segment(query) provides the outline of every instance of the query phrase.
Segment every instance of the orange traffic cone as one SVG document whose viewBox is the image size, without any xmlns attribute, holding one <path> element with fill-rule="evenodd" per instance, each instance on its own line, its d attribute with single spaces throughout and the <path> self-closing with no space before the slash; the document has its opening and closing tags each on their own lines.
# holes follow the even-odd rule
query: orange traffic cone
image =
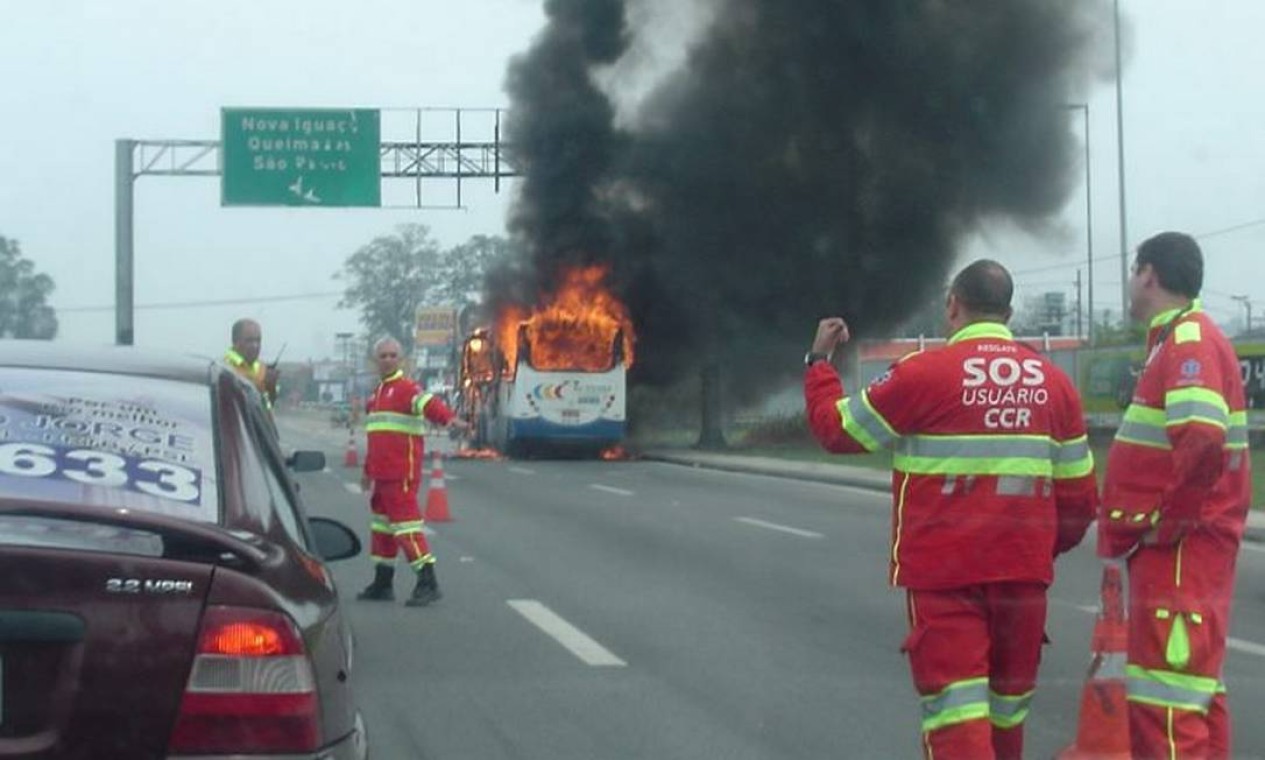
<svg viewBox="0 0 1265 760">
<path fill-rule="evenodd" d="M 343 463 L 345 467 L 352 468 L 359 466 L 358 455 L 357 449 L 355 444 L 354 429 L 349 427 L 349 435 L 347 447 L 345 454 Z"/>
<path fill-rule="evenodd" d="M 434 451 L 432 457 L 432 467 L 428 489 L 424 515 L 423 520 L 434 522 L 445 522 L 453 520 L 450 514 L 443 469 L 443 457 L 439 451 Z"/>
<path fill-rule="evenodd" d="M 1095 625 L 1091 649 L 1092 657 L 1088 675 L 1082 693 L 1076 742 L 1056 756 L 1058 760 L 1130 760 L 1130 746 L 1125 677 L 1125 667 L 1127 659 L 1127 634 L 1120 561 L 1107 559 L 1104 564 L 1101 592 L 1102 607 Z"/>
</svg>

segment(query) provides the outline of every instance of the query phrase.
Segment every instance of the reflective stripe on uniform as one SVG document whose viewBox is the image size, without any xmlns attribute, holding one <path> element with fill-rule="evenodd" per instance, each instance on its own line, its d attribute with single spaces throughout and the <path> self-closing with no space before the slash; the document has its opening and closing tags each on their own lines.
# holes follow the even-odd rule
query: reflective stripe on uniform
<svg viewBox="0 0 1265 760">
<path fill-rule="evenodd" d="M 413 401 L 412 407 L 414 415 L 421 415 L 426 405 L 434 398 L 434 394 L 430 393 L 422 393 L 415 397 Z"/>
<path fill-rule="evenodd" d="M 990 690 L 989 694 L 990 710 L 990 721 L 994 726 L 1005 729 L 1016 727 L 1023 723 L 1029 713 L 1030 704 L 1033 696 L 1032 691 L 1019 695 L 1004 695 Z"/>
<path fill-rule="evenodd" d="M 1047 436 L 940 436 L 914 435 L 902 438 L 893 457 L 893 467 L 899 471 L 923 475 L 1007 475 L 1041 477 L 1052 477 L 1054 469 L 1052 449 L 1055 443 Z"/>
<path fill-rule="evenodd" d="M 1048 497 L 1052 489 L 1051 480 L 1041 477 L 1019 476 L 998 476 L 995 492 L 998 496 Z"/>
<path fill-rule="evenodd" d="M 1249 434 L 1247 413 L 1243 411 L 1231 412 L 1228 416 L 1228 422 L 1229 426 L 1227 431 L 1226 448 L 1236 450 L 1247 449 L 1249 442 Z"/>
<path fill-rule="evenodd" d="M 868 451 L 876 451 L 890 445 L 898 436 L 887 421 L 870 405 L 866 391 L 843 399 L 837 403 L 844 431 L 858 442 Z"/>
<path fill-rule="evenodd" d="M 1217 678 L 1183 674 L 1166 671 L 1147 669 L 1130 663 L 1126 668 L 1127 679 L 1126 687 L 1128 701 L 1161 707 L 1206 713 L 1213 699 L 1221 686 Z"/>
<path fill-rule="evenodd" d="M 1229 408 L 1224 398 L 1220 393 L 1206 388 L 1196 387 L 1170 389 L 1165 395 L 1166 426 L 1170 427 L 1195 422 L 1212 425 L 1222 430 L 1227 429 L 1229 422 Z"/>
<path fill-rule="evenodd" d="M 424 525 L 424 521 L 419 520 L 415 521 L 410 521 L 391 523 L 391 531 L 395 536 L 412 533 L 422 532 Z"/>
<path fill-rule="evenodd" d="M 990 697 L 987 678 L 975 678 L 952 683 L 939 693 L 921 697 L 922 731 L 927 732 L 973 720 L 990 718 Z"/>
<path fill-rule="evenodd" d="M 1153 448 L 1170 449 L 1171 445 L 1166 432 L 1167 417 L 1164 410 L 1133 403 L 1126 409 L 1120 426 L 1115 436 L 1116 440 Z"/>
<path fill-rule="evenodd" d="M 1088 444 L 1086 435 L 1065 441 L 1053 441 L 1054 447 L 1054 463 L 1053 478 L 1058 479 L 1070 479 L 1083 477 L 1093 472 L 1093 456 Z"/>
<path fill-rule="evenodd" d="M 366 417 L 366 431 L 370 433 L 377 432 L 394 432 L 419 436 L 423 435 L 424 429 L 423 420 L 415 416 L 393 412 L 371 412 Z"/>
<path fill-rule="evenodd" d="M 371 519 L 371 532 L 375 533 L 390 534 L 394 533 L 386 516 L 374 514 Z"/>
</svg>

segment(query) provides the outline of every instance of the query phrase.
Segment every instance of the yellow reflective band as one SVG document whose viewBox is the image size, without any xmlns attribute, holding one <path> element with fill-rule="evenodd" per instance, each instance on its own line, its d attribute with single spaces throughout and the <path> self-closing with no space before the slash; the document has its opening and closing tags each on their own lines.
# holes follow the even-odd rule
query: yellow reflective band
<svg viewBox="0 0 1265 760">
<path fill-rule="evenodd" d="M 1157 619 L 1166 620 L 1170 618 L 1170 611 L 1166 609 L 1160 608 L 1155 610 L 1155 614 Z"/>
<path fill-rule="evenodd" d="M 390 412 L 374 412 L 366 415 L 366 431 L 370 433 L 379 432 L 395 432 L 420 436 L 424 431 L 424 425 L 422 420 L 414 416 Z"/>
<path fill-rule="evenodd" d="M 870 403 L 866 392 L 862 391 L 859 396 L 852 396 L 842 399 L 837 405 L 844 431 L 858 442 L 868 451 L 876 451 L 889 445 L 899 437 L 883 416 L 877 412 Z"/>
<path fill-rule="evenodd" d="M 1125 513 L 1121 510 L 1117 509 L 1113 509 L 1110 513 L 1110 519 L 1121 519 Z"/>
<path fill-rule="evenodd" d="M 1229 426 L 1229 408 L 1224 398 L 1220 393 L 1206 388 L 1192 387 L 1172 390 L 1165 394 L 1166 426 L 1172 426 L 1196 422 L 1206 423 L 1224 430 Z"/>
<path fill-rule="evenodd" d="M 1178 345 L 1189 342 L 1199 342 L 1201 339 L 1201 325 L 1197 322 L 1184 322 L 1177 325 L 1174 331 L 1175 341 Z"/>
<path fill-rule="evenodd" d="M 1053 466 L 1048 459 L 1013 457 L 989 459 L 981 458 L 954 458 L 920 457 L 897 454 L 893 458 L 893 468 L 898 471 L 910 474 L 923 475 L 961 475 L 1051 477 L 1053 473 Z"/>
<path fill-rule="evenodd" d="M 1167 416 L 1164 410 L 1133 403 L 1125 411 L 1121 424 L 1116 433 L 1115 440 L 1151 448 L 1171 449 L 1171 444 L 1166 433 Z"/>
<path fill-rule="evenodd" d="M 1093 472 L 1094 462 L 1093 456 L 1088 444 L 1086 435 L 1066 441 L 1054 441 L 1054 461 L 1053 478 L 1058 479 L 1071 479 L 1083 477 Z"/>
<path fill-rule="evenodd" d="M 1247 449 L 1249 441 L 1248 419 L 1246 411 L 1230 412 L 1228 419 L 1229 425 L 1225 448 L 1229 450 L 1240 450 Z"/>
<path fill-rule="evenodd" d="M 954 682 L 939 693 L 921 697 L 922 717 L 922 731 L 928 732 L 972 720 L 988 719 L 990 715 L 988 684 L 987 678 L 978 678 Z"/>
<path fill-rule="evenodd" d="M 1211 702 L 1221 685 L 1215 678 L 1148 669 L 1131 664 L 1126 667 L 1127 683 L 1127 700 L 1161 707 L 1206 713 Z"/>
<path fill-rule="evenodd" d="M 1003 695 L 990 690 L 989 696 L 990 702 L 990 722 L 995 726 L 1005 729 L 1012 728 L 1023 723 L 1029 713 L 1030 703 L 1034 695 L 1032 691 L 1019 695 Z"/>
<path fill-rule="evenodd" d="M 1053 440 L 1047 436 L 1033 435 L 995 435 L 976 434 L 972 435 L 911 435 L 903 438 L 898 448 L 899 453 L 913 457 L 937 457 L 987 460 L 1009 456 L 1045 460 L 1049 465 L 1055 457 Z"/>
<path fill-rule="evenodd" d="M 417 415 L 421 415 L 426 405 L 434 398 L 434 394 L 430 393 L 423 393 L 415 397 L 413 404 L 413 412 Z"/>
</svg>

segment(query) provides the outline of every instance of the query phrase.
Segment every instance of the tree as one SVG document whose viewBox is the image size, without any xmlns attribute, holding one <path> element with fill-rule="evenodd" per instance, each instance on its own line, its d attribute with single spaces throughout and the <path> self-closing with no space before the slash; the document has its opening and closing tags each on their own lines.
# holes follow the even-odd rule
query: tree
<svg viewBox="0 0 1265 760">
<path fill-rule="evenodd" d="M 426 303 L 434 304 L 451 303 L 459 308 L 474 302 L 482 289 L 485 275 L 495 263 L 508 259 L 514 252 L 514 245 L 508 240 L 498 236 L 475 235 L 465 243 L 443 252 L 439 266 L 439 282 L 433 292 L 429 294 Z"/>
<path fill-rule="evenodd" d="M 481 288 L 484 274 L 490 265 L 510 253 L 512 245 L 501 237 L 477 235 L 461 245 L 445 250 L 440 248 L 425 225 L 412 224 L 398 226 L 396 234 L 377 238 L 351 255 L 334 277 L 349 282 L 338 306 L 360 309 L 362 323 L 373 337 L 389 335 L 400 341 L 407 351 L 412 344 L 412 327 L 418 305 L 452 304 L 456 308 L 470 303 Z"/>
<path fill-rule="evenodd" d="M 54 280 L 48 275 L 36 272 L 33 262 L 22 256 L 18 241 L 0 236 L 0 338 L 17 338 L 52 339 L 58 331 L 58 322 L 55 310 L 45 302 L 55 288 Z"/>
<path fill-rule="evenodd" d="M 406 348 L 412 345 L 411 328 L 417 307 L 438 283 L 438 265 L 442 253 L 425 225 L 414 224 L 398 226 L 396 235 L 378 237 L 352 254 L 334 278 L 348 280 L 348 285 L 338 306 L 342 308 L 360 308 L 360 320 L 372 336 L 396 338 Z"/>
</svg>

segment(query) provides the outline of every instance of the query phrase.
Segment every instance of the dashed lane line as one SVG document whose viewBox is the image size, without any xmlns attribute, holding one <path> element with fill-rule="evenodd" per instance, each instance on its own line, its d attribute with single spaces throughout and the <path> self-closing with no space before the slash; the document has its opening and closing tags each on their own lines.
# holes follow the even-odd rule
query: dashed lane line
<svg viewBox="0 0 1265 760">
<path fill-rule="evenodd" d="M 590 484 L 590 488 L 597 490 L 622 496 L 633 496 L 634 492 L 629 490 L 598 484 Z"/>
<path fill-rule="evenodd" d="M 532 469 L 516 466 L 512 466 L 508 468 L 508 470 L 517 474 L 528 475 L 534 475 L 535 471 Z"/>
<path fill-rule="evenodd" d="M 824 534 L 769 522 L 751 517 L 736 517 L 734 521 L 761 528 L 781 532 L 805 538 L 812 538 L 817 539 L 825 537 Z"/>
<path fill-rule="evenodd" d="M 627 663 L 538 601 L 529 599 L 511 599 L 506 602 L 513 609 L 538 628 L 559 643 L 587 665 L 598 667 L 624 667 Z"/>
</svg>

